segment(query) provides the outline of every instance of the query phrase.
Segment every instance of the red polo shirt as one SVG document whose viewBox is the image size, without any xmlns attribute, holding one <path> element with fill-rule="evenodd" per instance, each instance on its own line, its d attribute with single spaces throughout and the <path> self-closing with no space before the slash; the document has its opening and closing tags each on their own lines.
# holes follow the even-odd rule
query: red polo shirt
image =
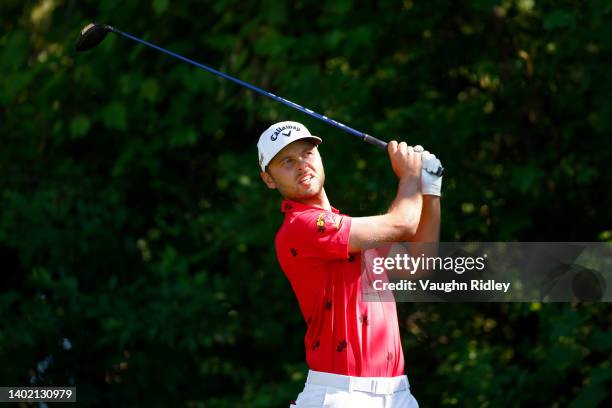
<svg viewBox="0 0 612 408">
<path fill-rule="evenodd" d="M 276 236 L 275 244 L 279 263 L 292 286 L 307 325 L 305 341 L 307 363 L 311 370 L 337 374 L 364 377 L 390 377 L 404 374 L 404 359 L 400 339 L 395 302 L 362 302 L 361 283 L 361 253 L 348 254 L 348 243 L 352 217 L 341 214 L 333 207 L 331 212 L 285 199 L 282 204 L 285 219 Z"/>
</svg>

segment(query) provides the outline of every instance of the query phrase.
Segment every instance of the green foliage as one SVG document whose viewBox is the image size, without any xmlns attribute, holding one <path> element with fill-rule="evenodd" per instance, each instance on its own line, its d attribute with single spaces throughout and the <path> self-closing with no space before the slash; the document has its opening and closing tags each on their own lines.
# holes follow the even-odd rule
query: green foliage
<svg viewBox="0 0 612 408">
<path fill-rule="evenodd" d="M 594 241 L 612 239 L 608 134 L 612 126 L 610 59 L 612 48 L 612 3 L 602 0 L 582 3 L 542 1 L 404 2 L 301 1 L 132 2 L 109 0 L 101 2 L 3 2 L 0 8 L 0 87 L 2 148 L 0 152 L 0 244 L 2 288 L 0 295 L 0 384 L 77 385 L 79 401 L 85 405 L 232 407 L 287 406 L 304 382 L 303 339 L 305 327 L 291 288 L 278 266 L 274 252 L 274 234 L 282 220 L 279 197 L 259 181 L 255 144 L 259 133 L 275 120 L 298 119 L 326 141 L 320 146 L 326 166 L 328 195 L 335 206 L 352 215 L 369 215 L 386 210 L 397 187 L 385 154 L 353 140 L 351 136 L 238 86 L 111 34 L 97 49 L 79 55 L 72 50 L 80 28 L 91 20 L 104 22 L 233 75 L 384 140 L 402 139 L 435 152 L 445 165 L 442 240 Z M 610 406 L 612 337 L 609 305 L 525 304 L 441 305 L 399 305 L 408 373 L 413 391 L 423 406 Z M 37 376 L 37 363 L 52 355 L 51 367 Z"/>
</svg>

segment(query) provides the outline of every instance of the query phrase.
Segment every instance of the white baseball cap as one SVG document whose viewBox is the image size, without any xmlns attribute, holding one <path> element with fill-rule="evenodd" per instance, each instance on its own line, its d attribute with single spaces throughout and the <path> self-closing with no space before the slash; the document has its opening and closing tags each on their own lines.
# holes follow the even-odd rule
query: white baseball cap
<svg viewBox="0 0 612 408">
<path fill-rule="evenodd" d="M 306 139 L 318 146 L 323 140 L 316 136 L 311 135 L 308 129 L 301 123 L 290 121 L 283 121 L 272 125 L 262 133 L 257 144 L 258 149 L 259 163 L 263 172 L 264 170 L 277 153 L 289 144 L 297 140 Z"/>
</svg>

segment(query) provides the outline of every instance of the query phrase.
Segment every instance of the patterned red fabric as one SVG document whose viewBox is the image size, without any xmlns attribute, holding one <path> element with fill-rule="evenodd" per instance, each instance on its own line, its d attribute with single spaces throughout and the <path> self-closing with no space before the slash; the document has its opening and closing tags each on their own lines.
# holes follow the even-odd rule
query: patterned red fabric
<svg viewBox="0 0 612 408">
<path fill-rule="evenodd" d="M 392 377 L 404 374 L 404 359 L 400 339 L 395 302 L 363 302 L 361 291 L 361 253 L 348 254 L 348 243 L 352 218 L 333 208 L 331 212 L 285 199 L 282 204 L 285 219 L 276 236 L 275 242 L 278 260 L 294 291 L 307 326 L 305 340 L 306 360 L 311 370 L 351 376 L 372 377 Z"/>
</svg>

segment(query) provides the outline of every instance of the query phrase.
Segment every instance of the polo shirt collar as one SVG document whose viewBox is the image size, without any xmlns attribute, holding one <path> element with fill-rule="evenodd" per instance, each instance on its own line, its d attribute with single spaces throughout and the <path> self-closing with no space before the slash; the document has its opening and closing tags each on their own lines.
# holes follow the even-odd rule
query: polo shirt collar
<svg viewBox="0 0 612 408">
<path fill-rule="evenodd" d="M 325 210 L 319 207 L 305 204 L 286 199 L 282 201 L 281 207 L 281 211 L 285 213 L 308 210 L 309 209 L 318 209 Z M 332 212 L 338 214 L 340 213 L 338 209 L 331 207 Z"/>
</svg>

